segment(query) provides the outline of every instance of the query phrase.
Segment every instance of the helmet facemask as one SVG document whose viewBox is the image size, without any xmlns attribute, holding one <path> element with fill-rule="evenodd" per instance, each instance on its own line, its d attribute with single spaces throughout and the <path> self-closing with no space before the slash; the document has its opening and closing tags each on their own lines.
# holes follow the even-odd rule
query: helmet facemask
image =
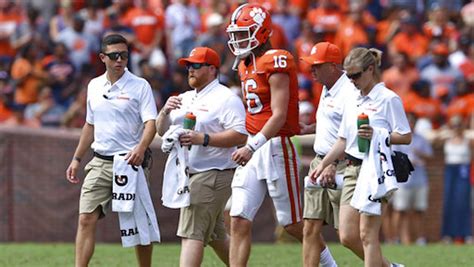
<svg viewBox="0 0 474 267">
<path fill-rule="evenodd" d="M 260 43 L 256 37 L 256 35 L 261 25 L 255 24 L 250 25 L 252 26 L 244 27 L 235 25 L 231 25 L 227 28 L 227 32 L 229 35 L 229 39 L 228 44 L 229 48 L 234 55 L 243 58 L 247 57 L 251 51 L 260 45 Z"/>
</svg>

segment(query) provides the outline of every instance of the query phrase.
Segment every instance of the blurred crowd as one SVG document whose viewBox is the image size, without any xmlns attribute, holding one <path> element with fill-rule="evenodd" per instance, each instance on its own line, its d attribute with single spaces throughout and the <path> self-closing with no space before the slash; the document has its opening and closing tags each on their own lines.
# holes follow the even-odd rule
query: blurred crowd
<svg viewBox="0 0 474 267">
<path fill-rule="evenodd" d="M 129 69 L 148 80 L 152 87 L 158 108 L 171 96 L 189 89 L 186 78 L 186 70 L 175 64 L 178 57 L 186 56 L 194 46 L 208 46 L 219 52 L 222 60 L 220 80 L 238 93 L 241 85 L 232 68 L 234 59 L 227 47 L 228 38 L 225 29 L 232 11 L 244 1 L 234 0 L 220 1 L 214 0 L 0 0 L 0 124 L 81 128 L 85 118 L 85 90 L 90 78 L 104 73 L 98 57 L 101 37 L 110 33 L 124 34 L 131 44 Z M 312 46 L 319 41 L 330 41 L 339 46 L 346 55 L 355 46 L 376 47 L 384 51 L 383 81 L 402 98 L 407 112 L 414 113 L 420 120 L 421 129 L 441 127 L 453 116 L 461 116 L 467 124 L 471 124 L 474 107 L 474 2 L 458 0 L 420 0 L 416 1 L 394 0 L 255 0 L 271 11 L 274 27 L 271 42 L 273 47 L 288 49 L 297 58 L 308 55 Z M 322 85 L 312 80 L 309 66 L 298 60 L 300 99 L 314 113 L 318 104 Z"/>
</svg>

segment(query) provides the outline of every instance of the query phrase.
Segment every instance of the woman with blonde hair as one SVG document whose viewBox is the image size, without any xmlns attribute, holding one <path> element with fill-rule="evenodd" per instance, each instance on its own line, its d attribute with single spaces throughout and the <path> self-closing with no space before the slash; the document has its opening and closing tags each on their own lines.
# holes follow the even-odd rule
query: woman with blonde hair
<svg viewBox="0 0 474 267">
<path fill-rule="evenodd" d="M 382 212 L 387 205 L 387 199 L 394 188 L 387 192 L 383 197 L 371 199 L 372 194 L 367 197 L 373 204 L 378 205 L 376 211 L 366 209 L 355 202 L 357 193 L 371 190 L 371 181 L 378 181 L 377 178 L 387 181 L 395 178 L 385 170 L 387 163 L 375 163 L 370 165 L 377 160 L 370 160 L 371 153 L 377 153 L 378 147 L 384 145 L 389 149 L 390 144 L 409 144 L 411 140 L 411 131 L 402 104 L 401 99 L 381 82 L 381 73 L 380 69 L 382 52 L 376 49 L 353 48 L 343 62 L 346 74 L 361 92 L 350 104 L 351 106 L 344 114 L 338 134 L 340 138 L 310 176 L 314 179 L 319 176 L 324 168 L 345 154 L 347 165 L 345 172 L 340 207 L 340 221 L 339 235 L 342 244 L 350 249 L 360 258 L 364 260 L 366 266 L 404 266 L 399 264 L 389 263 L 382 255 L 379 236 L 382 220 Z M 360 152 L 357 139 L 368 140 L 373 144 L 369 152 Z M 369 116 L 369 123 L 357 126 L 358 116 L 363 113 Z M 379 142 L 384 134 L 385 142 Z M 369 176 L 373 174 L 382 175 L 375 177 Z M 367 198 L 362 200 L 367 202 Z"/>
</svg>

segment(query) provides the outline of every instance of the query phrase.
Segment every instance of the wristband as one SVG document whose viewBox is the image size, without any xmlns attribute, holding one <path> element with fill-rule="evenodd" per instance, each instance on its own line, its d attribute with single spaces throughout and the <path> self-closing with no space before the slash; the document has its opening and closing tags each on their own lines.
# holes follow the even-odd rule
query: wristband
<svg viewBox="0 0 474 267">
<path fill-rule="evenodd" d="M 76 156 L 75 157 L 74 155 L 73 160 L 75 160 L 79 162 L 81 162 L 81 158 Z"/>
<path fill-rule="evenodd" d="M 203 147 L 207 147 L 209 144 L 210 138 L 209 134 L 205 133 L 204 134 L 204 140 L 202 145 Z"/>
<path fill-rule="evenodd" d="M 252 152 L 254 152 L 264 145 L 267 141 L 267 138 L 260 132 L 254 136 L 248 139 L 247 144 L 246 146 L 249 147 Z"/>
</svg>

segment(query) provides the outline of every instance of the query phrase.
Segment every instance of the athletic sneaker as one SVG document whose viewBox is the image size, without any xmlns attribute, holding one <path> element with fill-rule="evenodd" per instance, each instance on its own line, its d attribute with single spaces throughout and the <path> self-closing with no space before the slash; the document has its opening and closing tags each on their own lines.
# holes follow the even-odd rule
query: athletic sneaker
<svg viewBox="0 0 474 267">
<path fill-rule="evenodd" d="M 391 267 L 405 267 L 405 265 L 397 263 L 391 263 Z"/>
</svg>

